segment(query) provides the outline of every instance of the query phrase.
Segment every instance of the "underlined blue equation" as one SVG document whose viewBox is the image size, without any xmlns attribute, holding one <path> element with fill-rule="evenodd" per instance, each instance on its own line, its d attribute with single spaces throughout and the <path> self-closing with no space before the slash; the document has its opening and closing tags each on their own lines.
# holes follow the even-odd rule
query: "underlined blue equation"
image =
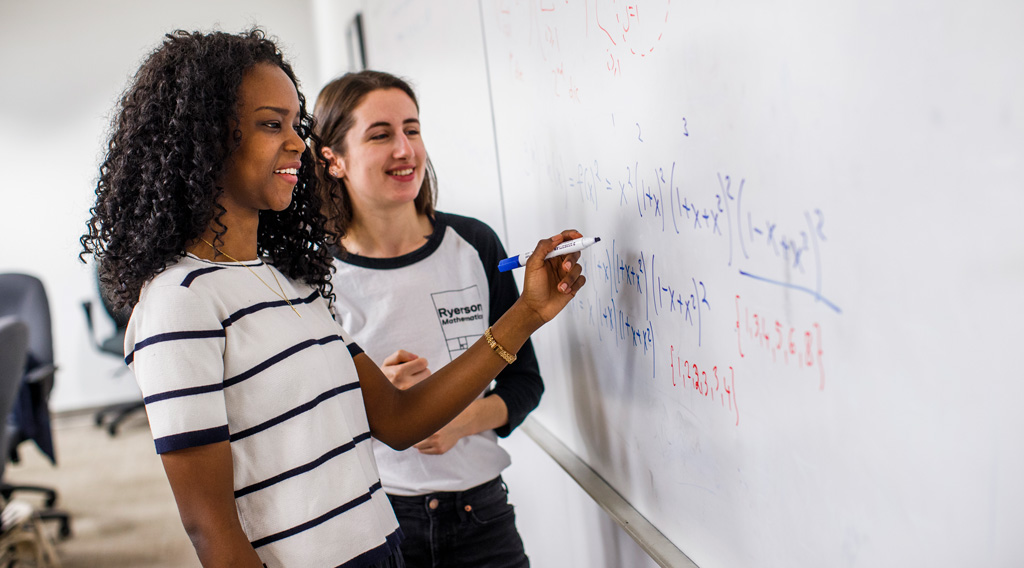
<svg viewBox="0 0 1024 568">
<path fill-rule="evenodd" d="M 677 161 L 649 168 L 639 161 L 613 167 L 593 159 L 576 165 L 576 175 L 567 177 L 568 194 L 577 196 L 579 203 L 594 211 L 614 210 L 615 215 L 637 220 L 669 237 L 667 241 L 692 246 L 693 241 L 686 241 L 687 235 L 701 235 L 701 247 L 719 247 L 721 261 L 728 267 L 744 267 L 743 276 L 758 275 L 752 280 L 768 283 L 785 283 L 793 289 L 809 292 L 814 299 L 841 313 L 833 302 L 827 300 L 822 288 L 823 279 L 822 266 L 823 247 L 827 242 L 825 215 L 820 209 L 801 211 L 802 222 L 793 223 L 791 216 L 784 222 L 772 216 L 759 215 L 745 196 L 751 191 L 751 185 L 746 179 L 720 173 L 710 182 L 687 190 L 679 181 Z M 642 267 L 608 266 L 619 271 L 630 269 L 639 274 Z M 622 272 L 631 285 L 639 283 L 630 278 L 634 274 Z M 671 297 L 675 287 L 664 287 Z M 756 272 L 750 266 L 760 267 Z"/>
<path fill-rule="evenodd" d="M 835 304 L 823 296 L 820 292 L 810 288 L 782 281 L 775 280 L 740 270 L 739 274 L 754 280 L 806 293 L 810 295 L 817 301 L 824 303 L 830 309 L 841 314 L 842 310 Z"/>
<path fill-rule="evenodd" d="M 734 180 L 731 176 L 718 173 L 717 177 L 721 191 L 718 195 L 720 211 L 724 212 L 729 224 L 729 266 L 733 265 L 738 253 L 744 259 L 750 259 L 759 255 L 770 254 L 780 259 L 785 267 L 798 270 L 806 274 L 809 264 L 813 269 L 820 270 L 820 244 L 826 240 L 824 213 L 819 209 L 802 212 L 805 222 L 798 227 L 785 225 L 772 218 L 758 216 L 755 212 L 747 210 L 744 201 L 744 191 L 748 184 L 745 179 Z"/>
</svg>

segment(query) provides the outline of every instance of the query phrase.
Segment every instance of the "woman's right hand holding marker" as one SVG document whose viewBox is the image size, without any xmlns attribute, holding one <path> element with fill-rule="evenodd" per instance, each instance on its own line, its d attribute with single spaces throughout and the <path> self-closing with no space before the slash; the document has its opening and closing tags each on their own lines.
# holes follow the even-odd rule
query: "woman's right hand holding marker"
<svg viewBox="0 0 1024 568">
<path fill-rule="evenodd" d="M 545 256 L 561 243 L 568 240 L 582 238 L 582 234 L 575 230 L 566 230 L 550 238 L 539 241 L 525 265 L 524 286 L 523 292 L 517 304 L 523 303 L 536 315 L 538 328 L 555 317 L 572 299 L 586 281 L 586 277 L 582 275 L 582 267 L 578 263 L 580 251 L 545 260 Z"/>
</svg>

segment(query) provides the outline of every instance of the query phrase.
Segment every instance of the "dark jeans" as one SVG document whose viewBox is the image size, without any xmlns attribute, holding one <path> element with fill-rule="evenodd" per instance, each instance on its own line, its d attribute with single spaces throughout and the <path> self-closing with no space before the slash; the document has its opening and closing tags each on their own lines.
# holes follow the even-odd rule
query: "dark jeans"
<svg viewBox="0 0 1024 568">
<path fill-rule="evenodd" d="M 400 550 L 396 550 L 392 555 L 367 567 L 370 568 L 408 568 L 404 562 L 402 554 Z"/>
<path fill-rule="evenodd" d="M 515 524 L 514 508 L 507 502 L 507 489 L 500 476 L 493 480 L 462 492 L 442 492 L 410 497 L 388 495 L 405 537 L 401 547 L 407 568 L 529 568 L 529 562 Z"/>
</svg>

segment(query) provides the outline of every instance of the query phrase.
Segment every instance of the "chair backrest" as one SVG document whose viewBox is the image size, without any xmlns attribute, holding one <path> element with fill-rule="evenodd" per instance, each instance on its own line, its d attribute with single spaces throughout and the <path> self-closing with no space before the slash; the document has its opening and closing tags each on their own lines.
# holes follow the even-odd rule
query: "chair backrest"
<svg viewBox="0 0 1024 568">
<path fill-rule="evenodd" d="M 53 364 L 54 360 L 50 311 L 45 288 L 39 279 L 31 275 L 15 273 L 0 274 L 0 316 L 15 316 L 24 322 L 29 328 L 29 353 L 37 364 Z"/>
<path fill-rule="evenodd" d="M 3 478 L 4 467 L 6 462 L 8 438 L 7 434 L 8 422 L 7 418 L 10 414 L 14 404 L 16 396 L 24 375 L 27 358 L 29 330 L 25 323 L 16 317 L 12 316 L 2 316 L 0 320 L 0 479 Z"/>
</svg>

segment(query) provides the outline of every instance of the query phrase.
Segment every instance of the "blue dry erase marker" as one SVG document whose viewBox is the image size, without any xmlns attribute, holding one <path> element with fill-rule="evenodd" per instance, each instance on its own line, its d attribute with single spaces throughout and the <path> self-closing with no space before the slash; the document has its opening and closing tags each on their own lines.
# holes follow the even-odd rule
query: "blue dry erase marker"
<svg viewBox="0 0 1024 568">
<path fill-rule="evenodd" d="M 580 238 L 566 241 L 556 246 L 554 250 L 545 256 L 545 260 L 582 250 L 601 240 L 599 236 L 590 238 Z M 532 255 L 532 251 L 499 261 L 498 270 L 503 272 L 524 266 L 528 258 Z"/>
</svg>

